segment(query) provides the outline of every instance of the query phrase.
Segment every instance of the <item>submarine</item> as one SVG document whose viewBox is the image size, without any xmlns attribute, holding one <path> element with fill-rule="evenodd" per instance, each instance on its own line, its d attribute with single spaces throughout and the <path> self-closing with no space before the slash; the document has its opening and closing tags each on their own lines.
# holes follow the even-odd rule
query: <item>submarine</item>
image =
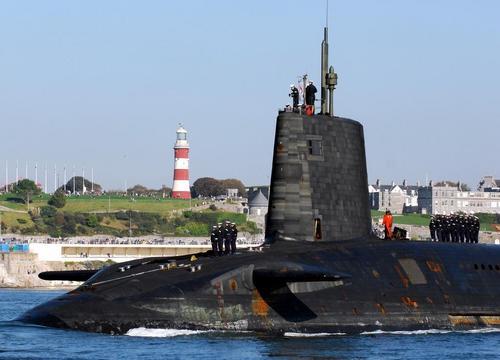
<svg viewBox="0 0 500 360">
<path fill-rule="evenodd" d="M 286 108 L 277 115 L 268 210 L 264 242 L 260 247 L 237 251 L 235 255 L 216 257 L 210 251 L 187 256 L 146 258 L 112 265 L 98 270 L 47 272 L 39 274 L 42 279 L 83 281 L 76 289 L 27 311 L 17 321 L 44 326 L 112 334 L 123 334 L 135 327 L 210 330 L 251 331 L 260 333 L 281 334 L 288 332 L 355 334 L 374 331 L 407 331 L 429 329 L 461 330 L 500 326 L 500 247 L 493 245 L 380 239 L 372 234 L 368 197 L 368 185 L 363 127 L 358 121 L 333 115 L 333 96 L 338 77 L 328 63 L 328 27 L 324 28 L 321 64 L 321 110 L 317 115 L 302 108 Z"/>
</svg>

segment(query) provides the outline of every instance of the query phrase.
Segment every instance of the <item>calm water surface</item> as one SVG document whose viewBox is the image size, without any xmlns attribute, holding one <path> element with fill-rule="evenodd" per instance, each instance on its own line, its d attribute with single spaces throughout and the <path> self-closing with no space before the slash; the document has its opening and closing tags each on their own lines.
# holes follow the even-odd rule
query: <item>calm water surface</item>
<svg viewBox="0 0 500 360">
<path fill-rule="evenodd" d="M 295 359 L 301 358 L 318 359 L 458 359 L 466 360 L 479 359 L 500 359 L 500 332 L 463 333 L 381 334 L 350 336 L 340 336 L 336 335 L 313 337 L 296 336 L 276 337 L 264 337 L 249 333 L 191 332 L 186 333 L 170 329 L 139 329 L 132 332 L 132 336 L 114 336 L 46 328 L 21 324 L 11 321 L 26 310 L 58 295 L 63 291 L 13 290 L 0 289 L 0 359 L 205 359 L 209 358 L 224 359 L 263 359 L 272 358 Z"/>
</svg>

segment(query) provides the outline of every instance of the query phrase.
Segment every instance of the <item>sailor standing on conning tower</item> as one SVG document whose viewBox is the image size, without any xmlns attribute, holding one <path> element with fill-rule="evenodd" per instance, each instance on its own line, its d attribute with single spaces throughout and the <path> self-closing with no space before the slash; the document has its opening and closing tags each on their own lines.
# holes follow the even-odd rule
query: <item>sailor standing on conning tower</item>
<svg viewBox="0 0 500 360">
<path fill-rule="evenodd" d="M 315 99 L 315 95 L 317 91 L 317 90 L 312 81 L 310 81 L 305 90 L 305 95 L 306 105 L 310 105 L 314 107 Z"/>
<path fill-rule="evenodd" d="M 294 84 L 290 84 L 290 91 L 289 96 L 292 97 L 293 103 L 293 109 L 297 109 L 299 104 L 299 91 L 295 85 Z"/>
</svg>

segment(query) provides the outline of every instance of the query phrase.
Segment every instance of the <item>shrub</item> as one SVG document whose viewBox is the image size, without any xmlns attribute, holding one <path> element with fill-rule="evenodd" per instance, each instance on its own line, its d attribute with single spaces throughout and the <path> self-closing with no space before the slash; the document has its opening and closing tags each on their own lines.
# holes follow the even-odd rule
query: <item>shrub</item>
<svg viewBox="0 0 500 360">
<path fill-rule="evenodd" d="M 93 228 L 97 227 L 97 226 L 99 222 L 97 216 L 94 214 L 89 214 L 87 217 L 86 221 L 86 225 L 89 227 Z"/>
<path fill-rule="evenodd" d="M 47 218 L 54 218 L 57 212 L 56 208 L 55 208 L 51 206 L 43 206 L 40 211 L 40 214 L 43 219 L 44 217 L 44 221 Z"/>
<path fill-rule="evenodd" d="M 57 208 L 62 208 L 65 206 L 66 202 L 66 198 L 63 192 L 63 191 L 57 190 L 50 198 L 49 197 L 48 204 Z"/>
</svg>

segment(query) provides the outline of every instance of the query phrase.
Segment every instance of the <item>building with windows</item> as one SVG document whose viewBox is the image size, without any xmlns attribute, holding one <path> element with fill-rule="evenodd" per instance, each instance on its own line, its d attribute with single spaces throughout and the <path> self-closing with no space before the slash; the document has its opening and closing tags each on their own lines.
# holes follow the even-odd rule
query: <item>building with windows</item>
<svg viewBox="0 0 500 360">
<path fill-rule="evenodd" d="M 457 212 L 474 213 L 500 213 L 500 191 L 495 191 L 495 186 L 489 184 L 485 187 L 481 187 L 481 183 L 478 191 L 465 191 L 460 183 L 456 183 L 448 181 L 434 183 L 430 182 L 429 186 L 423 187 L 419 189 L 418 205 L 420 213 L 437 214 L 448 214 Z"/>
<path fill-rule="evenodd" d="M 480 191 L 487 192 L 500 192 L 500 179 L 494 179 L 493 176 L 484 176 L 482 180 L 480 181 L 478 190 Z"/>
<path fill-rule="evenodd" d="M 389 210 L 395 214 L 409 213 L 418 211 L 418 190 L 419 186 L 408 185 L 405 179 L 401 185 L 396 185 L 393 181 L 391 185 L 381 185 L 378 179 L 375 185 L 369 185 L 368 189 L 369 195 L 369 203 L 372 210 L 384 211 Z"/>
</svg>

